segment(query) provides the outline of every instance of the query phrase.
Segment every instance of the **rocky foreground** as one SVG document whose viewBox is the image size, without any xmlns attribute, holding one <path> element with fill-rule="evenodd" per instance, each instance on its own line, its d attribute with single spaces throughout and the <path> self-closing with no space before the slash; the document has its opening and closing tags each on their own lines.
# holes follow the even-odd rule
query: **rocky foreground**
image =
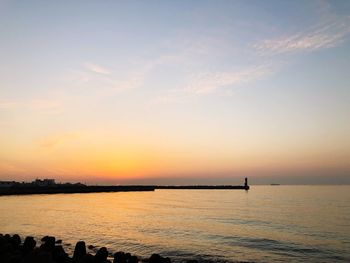
<svg viewBox="0 0 350 263">
<path fill-rule="evenodd" d="M 140 259 L 136 256 L 129 253 L 119 252 L 112 254 L 108 251 L 106 247 L 103 247 L 98 250 L 95 255 L 87 253 L 86 246 L 84 241 L 80 241 L 76 243 L 72 258 L 65 252 L 60 240 L 56 240 L 55 237 L 50 236 L 46 236 L 41 239 L 41 245 L 37 247 L 37 242 L 33 237 L 29 236 L 26 237 L 23 242 L 20 236 L 16 234 L 12 236 L 8 234 L 4 235 L 0 234 L 0 262 L 3 263 L 113 263 L 136 263 L 140 262 L 157 263 L 171 263 L 170 258 L 165 258 L 157 254 L 153 254 L 147 259 Z M 197 263 L 194 259 L 193 261 L 188 261 L 188 263 Z"/>
</svg>

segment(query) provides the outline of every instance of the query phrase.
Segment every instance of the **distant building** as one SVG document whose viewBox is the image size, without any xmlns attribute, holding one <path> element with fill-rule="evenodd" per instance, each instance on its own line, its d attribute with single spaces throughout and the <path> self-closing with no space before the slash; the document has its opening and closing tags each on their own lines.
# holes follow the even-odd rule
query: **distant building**
<svg viewBox="0 0 350 263">
<path fill-rule="evenodd" d="M 0 188 L 6 188 L 11 187 L 17 183 L 14 181 L 0 181 Z"/>
<path fill-rule="evenodd" d="M 45 179 L 41 180 L 39 179 L 35 179 L 37 180 L 33 181 L 33 184 L 37 186 L 41 186 L 43 187 L 48 186 L 52 186 L 56 185 L 55 180 L 56 179 Z"/>
</svg>

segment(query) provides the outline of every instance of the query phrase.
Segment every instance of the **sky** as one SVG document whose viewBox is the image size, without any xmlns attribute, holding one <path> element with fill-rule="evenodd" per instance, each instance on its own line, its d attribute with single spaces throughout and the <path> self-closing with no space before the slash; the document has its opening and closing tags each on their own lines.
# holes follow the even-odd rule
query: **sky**
<svg viewBox="0 0 350 263">
<path fill-rule="evenodd" d="M 36 178 L 54 178 L 58 181 L 77 181 L 102 184 L 227 184 L 241 182 L 247 176 L 251 183 L 322 184 L 326 183 L 343 184 L 350 182 L 350 1 L 151 1 L 22 1 L 0 0 L 0 180 L 32 180 Z"/>
</svg>

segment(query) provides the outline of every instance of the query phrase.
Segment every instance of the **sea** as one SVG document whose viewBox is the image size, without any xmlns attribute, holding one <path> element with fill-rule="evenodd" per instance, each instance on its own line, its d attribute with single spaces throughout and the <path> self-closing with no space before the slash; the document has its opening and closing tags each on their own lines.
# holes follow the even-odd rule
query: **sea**
<svg viewBox="0 0 350 263">
<path fill-rule="evenodd" d="M 19 234 L 23 237 L 27 235 L 33 236 L 39 240 L 47 234 L 63 240 L 64 249 L 69 253 L 73 252 L 75 243 L 83 239 L 87 244 L 96 246 L 90 252 L 104 246 L 111 252 L 124 251 L 146 258 L 155 253 L 168 257 L 174 262 L 185 262 L 191 258 L 204 262 L 350 262 L 350 186 L 253 186 L 249 191 L 241 190 L 157 190 L 153 192 L 130 192 L 9 196 L 0 196 L 0 233 Z"/>
</svg>

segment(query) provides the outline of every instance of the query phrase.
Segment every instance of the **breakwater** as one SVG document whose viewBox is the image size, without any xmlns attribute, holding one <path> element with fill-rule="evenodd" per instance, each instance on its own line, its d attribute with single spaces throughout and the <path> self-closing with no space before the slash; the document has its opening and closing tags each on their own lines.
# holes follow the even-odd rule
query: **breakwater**
<svg viewBox="0 0 350 263">
<path fill-rule="evenodd" d="M 156 190 L 157 189 L 180 189 L 201 190 L 231 190 L 229 189 L 236 190 L 248 190 L 251 188 L 247 185 L 237 185 L 239 186 L 231 185 L 196 185 L 178 186 L 173 186 L 169 185 L 171 186 L 154 186 Z"/>
<path fill-rule="evenodd" d="M 20 195 L 43 194 L 56 194 L 65 193 L 69 194 L 74 193 L 88 193 L 111 192 L 122 192 L 145 191 L 154 191 L 157 189 L 176 189 L 183 190 L 187 189 L 192 190 L 213 190 L 217 189 L 230 190 L 230 189 L 235 190 L 235 189 L 242 190 L 249 190 L 249 185 L 232 186 L 234 185 L 219 185 L 215 186 L 207 185 L 198 185 L 176 186 L 161 186 L 153 185 L 149 186 L 145 185 L 125 186 L 90 186 L 82 185 L 76 186 L 56 185 L 54 186 L 16 186 L 4 188 L 0 188 L 0 195 Z"/>
<path fill-rule="evenodd" d="M 0 234 L 0 262 L 5 263 L 113 263 L 136 263 L 140 262 L 157 263 L 171 263 L 170 258 L 160 256 L 159 254 L 152 254 L 149 258 L 143 259 L 140 258 L 135 255 L 121 251 L 114 253 L 109 252 L 106 247 L 102 247 L 95 251 L 95 255 L 88 253 L 85 242 L 80 240 L 76 243 L 73 255 L 69 256 L 65 251 L 62 245 L 62 240 L 56 240 L 56 238 L 52 236 L 46 236 L 42 238 L 39 246 L 37 246 L 37 242 L 33 237 L 29 236 L 26 237 L 22 243 L 21 237 L 17 234 L 12 235 L 6 234 L 4 235 Z M 196 260 L 190 260 L 189 263 L 196 263 Z M 91 244 L 88 248 L 95 248 Z"/>
<path fill-rule="evenodd" d="M 111 192 L 120 192 L 143 191 L 154 191 L 156 187 L 150 186 L 92 186 L 84 186 L 86 185 L 78 186 L 73 186 L 58 185 L 54 186 L 49 186 L 45 187 L 41 186 L 19 186 L 4 188 L 0 189 L 0 195 L 19 195 L 42 194 L 49 194 L 70 193 L 88 193 Z"/>
</svg>

